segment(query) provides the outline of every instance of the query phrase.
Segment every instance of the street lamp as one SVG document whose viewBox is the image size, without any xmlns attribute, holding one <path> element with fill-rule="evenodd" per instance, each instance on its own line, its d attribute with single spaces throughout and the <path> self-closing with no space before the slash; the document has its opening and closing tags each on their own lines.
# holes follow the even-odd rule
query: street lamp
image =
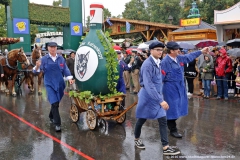
<svg viewBox="0 0 240 160">
<path fill-rule="evenodd" d="M 168 18 L 168 19 L 170 23 L 171 25 L 173 21 L 173 18 L 170 14 Z"/>
</svg>

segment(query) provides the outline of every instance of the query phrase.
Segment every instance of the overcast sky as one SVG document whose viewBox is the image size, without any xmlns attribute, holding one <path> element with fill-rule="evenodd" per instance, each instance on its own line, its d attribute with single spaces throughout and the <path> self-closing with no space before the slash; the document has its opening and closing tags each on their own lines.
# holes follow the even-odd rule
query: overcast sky
<svg viewBox="0 0 240 160">
<path fill-rule="evenodd" d="M 85 0 L 85 17 L 86 17 L 90 15 L 90 4 L 98 2 L 104 5 L 105 8 L 109 8 L 107 9 L 111 12 L 112 16 L 117 16 L 123 12 L 125 8 L 125 4 L 128 2 L 130 2 L 130 0 L 97 0 L 99 1 L 95 0 Z M 33 2 L 39 4 L 52 5 L 52 4 L 54 0 L 30 0 L 31 4 Z"/>
</svg>

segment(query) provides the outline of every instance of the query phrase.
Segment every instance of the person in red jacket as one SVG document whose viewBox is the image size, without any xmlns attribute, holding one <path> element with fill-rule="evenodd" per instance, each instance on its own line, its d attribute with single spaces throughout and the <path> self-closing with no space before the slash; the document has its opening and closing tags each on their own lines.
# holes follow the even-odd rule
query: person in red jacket
<svg viewBox="0 0 240 160">
<path fill-rule="evenodd" d="M 220 55 L 217 59 L 216 62 L 215 70 L 216 74 L 217 92 L 217 98 L 215 99 L 219 100 L 222 97 L 224 97 L 225 100 L 228 100 L 228 77 L 229 75 L 232 71 L 232 63 L 231 59 L 227 56 L 227 53 L 225 49 L 223 48 L 222 47 L 219 51 Z"/>
</svg>

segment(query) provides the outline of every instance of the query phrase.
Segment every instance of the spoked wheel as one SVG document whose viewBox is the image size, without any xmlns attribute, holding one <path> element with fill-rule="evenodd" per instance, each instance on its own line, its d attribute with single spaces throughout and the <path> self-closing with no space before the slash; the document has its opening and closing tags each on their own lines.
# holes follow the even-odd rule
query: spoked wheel
<svg viewBox="0 0 240 160">
<path fill-rule="evenodd" d="M 97 117 L 95 112 L 91 109 L 90 109 L 88 110 L 87 110 L 86 114 L 86 118 L 87 124 L 89 128 L 89 129 L 94 130 L 96 128 L 97 124 Z"/>
<path fill-rule="evenodd" d="M 120 118 L 116 119 L 116 122 L 120 124 L 124 123 L 126 119 L 126 114 L 127 113 L 123 114 Z"/>
<path fill-rule="evenodd" d="M 74 104 L 72 104 L 70 110 L 70 115 L 71 119 L 73 122 L 77 122 L 79 119 L 79 114 L 78 107 Z"/>
</svg>

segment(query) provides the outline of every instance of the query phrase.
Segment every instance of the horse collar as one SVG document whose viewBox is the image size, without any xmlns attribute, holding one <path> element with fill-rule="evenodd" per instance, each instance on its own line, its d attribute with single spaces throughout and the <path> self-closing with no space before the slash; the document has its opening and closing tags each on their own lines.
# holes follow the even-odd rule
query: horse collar
<svg viewBox="0 0 240 160">
<path fill-rule="evenodd" d="M 8 57 L 6 57 L 6 65 L 10 68 L 14 70 L 17 69 L 17 66 L 14 67 L 10 66 L 8 59 Z"/>
</svg>

